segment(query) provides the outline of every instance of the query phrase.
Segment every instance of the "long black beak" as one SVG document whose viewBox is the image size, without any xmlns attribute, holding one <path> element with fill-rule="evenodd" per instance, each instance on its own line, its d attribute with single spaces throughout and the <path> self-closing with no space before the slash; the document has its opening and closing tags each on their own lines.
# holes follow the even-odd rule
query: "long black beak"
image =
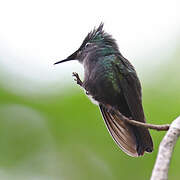
<svg viewBox="0 0 180 180">
<path fill-rule="evenodd" d="M 69 56 L 65 59 L 57 62 L 55 63 L 54 64 L 54 65 L 65 62 L 73 60 L 77 60 L 77 57 L 78 51 L 75 52 Z"/>
</svg>

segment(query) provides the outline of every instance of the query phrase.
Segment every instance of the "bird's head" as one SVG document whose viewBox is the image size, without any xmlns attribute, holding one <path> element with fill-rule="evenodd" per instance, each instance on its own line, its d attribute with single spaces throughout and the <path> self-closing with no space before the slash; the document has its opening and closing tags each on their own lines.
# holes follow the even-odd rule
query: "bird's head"
<svg viewBox="0 0 180 180">
<path fill-rule="evenodd" d="M 72 60 L 77 60 L 81 63 L 83 63 L 83 60 L 88 56 L 94 55 L 99 56 L 104 56 L 115 53 L 119 53 L 118 47 L 115 41 L 112 37 L 112 36 L 103 31 L 103 25 L 105 24 L 101 23 L 98 28 L 94 28 L 94 30 L 89 33 L 88 34 L 85 38 L 83 42 L 77 51 L 76 51 L 65 59 L 57 62 L 54 64 L 60 64 L 58 63 L 66 62 Z"/>
</svg>

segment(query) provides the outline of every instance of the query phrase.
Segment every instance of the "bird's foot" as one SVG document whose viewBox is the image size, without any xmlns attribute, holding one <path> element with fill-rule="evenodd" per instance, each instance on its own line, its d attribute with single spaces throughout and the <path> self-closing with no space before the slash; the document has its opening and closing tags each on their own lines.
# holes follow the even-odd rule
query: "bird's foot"
<svg viewBox="0 0 180 180">
<path fill-rule="evenodd" d="M 82 86 L 83 83 L 80 78 L 78 74 L 79 73 L 73 72 L 72 75 L 73 76 L 76 78 L 74 79 L 77 83 L 78 85 Z"/>
</svg>

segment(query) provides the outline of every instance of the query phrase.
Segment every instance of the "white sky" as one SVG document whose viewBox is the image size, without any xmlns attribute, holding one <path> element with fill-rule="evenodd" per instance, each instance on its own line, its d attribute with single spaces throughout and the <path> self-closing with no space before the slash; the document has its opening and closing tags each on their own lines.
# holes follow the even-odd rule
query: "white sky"
<svg viewBox="0 0 180 180">
<path fill-rule="evenodd" d="M 53 66 L 54 62 L 65 58 L 78 48 L 87 33 L 102 21 L 105 23 L 104 29 L 116 39 L 123 54 L 126 57 L 141 71 L 143 67 L 144 71 L 149 67 L 153 68 L 157 66 L 173 52 L 180 34 L 180 0 L 153 0 L 149 1 L 143 0 L 120 0 L 102 1 L 94 0 L 88 1 L 78 0 L 72 1 L 68 0 L 64 1 L 44 0 L 7 0 L 5 1 L 0 1 L 0 62 L 1 70 L 0 75 L 5 79 L 1 84 L 12 90 L 16 90 L 16 94 L 24 92 L 28 94 L 42 92 L 42 88 L 46 88 L 51 91 L 59 89 L 54 84 L 62 84 L 59 86 L 64 86 L 65 82 L 72 82 L 71 74 L 73 71 L 82 72 L 82 68 L 80 64 L 74 62 Z"/>
</svg>

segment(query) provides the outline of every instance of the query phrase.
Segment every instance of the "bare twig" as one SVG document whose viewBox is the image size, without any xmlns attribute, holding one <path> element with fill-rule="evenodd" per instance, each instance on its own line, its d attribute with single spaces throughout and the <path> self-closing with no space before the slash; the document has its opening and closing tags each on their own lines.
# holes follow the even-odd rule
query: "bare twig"
<svg viewBox="0 0 180 180">
<path fill-rule="evenodd" d="M 152 173 L 151 180 L 167 180 L 168 178 L 168 173 L 170 162 L 172 155 L 173 150 L 177 140 L 180 135 L 180 116 L 171 123 L 171 125 L 167 124 L 163 125 L 156 125 L 152 124 L 144 123 L 130 119 L 124 116 L 119 112 L 115 111 L 113 111 L 116 115 L 120 117 L 121 120 L 125 121 L 130 124 L 135 126 L 147 128 L 156 130 L 161 131 L 167 131 L 166 135 L 165 136 L 161 142 L 159 148 L 159 150 L 155 165 Z"/>
<path fill-rule="evenodd" d="M 136 126 L 141 127 L 152 129 L 160 131 L 167 131 L 169 129 L 170 125 L 168 124 L 161 125 L 157 125 L 146 123 L 141 122 L 130 119 L 124 116 L 119 112 L 115 111 L 113 111 L 116 115 L 120 117 L 120 119 L 121 119 L 132 125 Z"/>
<path fill-rule="evenodd" d="M 155 165 L 152 173 L 151 180 L 167 180 L 168 178 L 168 171 L 173 150 L 177 140 L 180 135 L 180 115 L 178 118 L 174 120 L 170 126 L 169 130 L 168 131 L 163 139 L 160 144 L 159 149 L 159 150 Z"/>
</svg>

